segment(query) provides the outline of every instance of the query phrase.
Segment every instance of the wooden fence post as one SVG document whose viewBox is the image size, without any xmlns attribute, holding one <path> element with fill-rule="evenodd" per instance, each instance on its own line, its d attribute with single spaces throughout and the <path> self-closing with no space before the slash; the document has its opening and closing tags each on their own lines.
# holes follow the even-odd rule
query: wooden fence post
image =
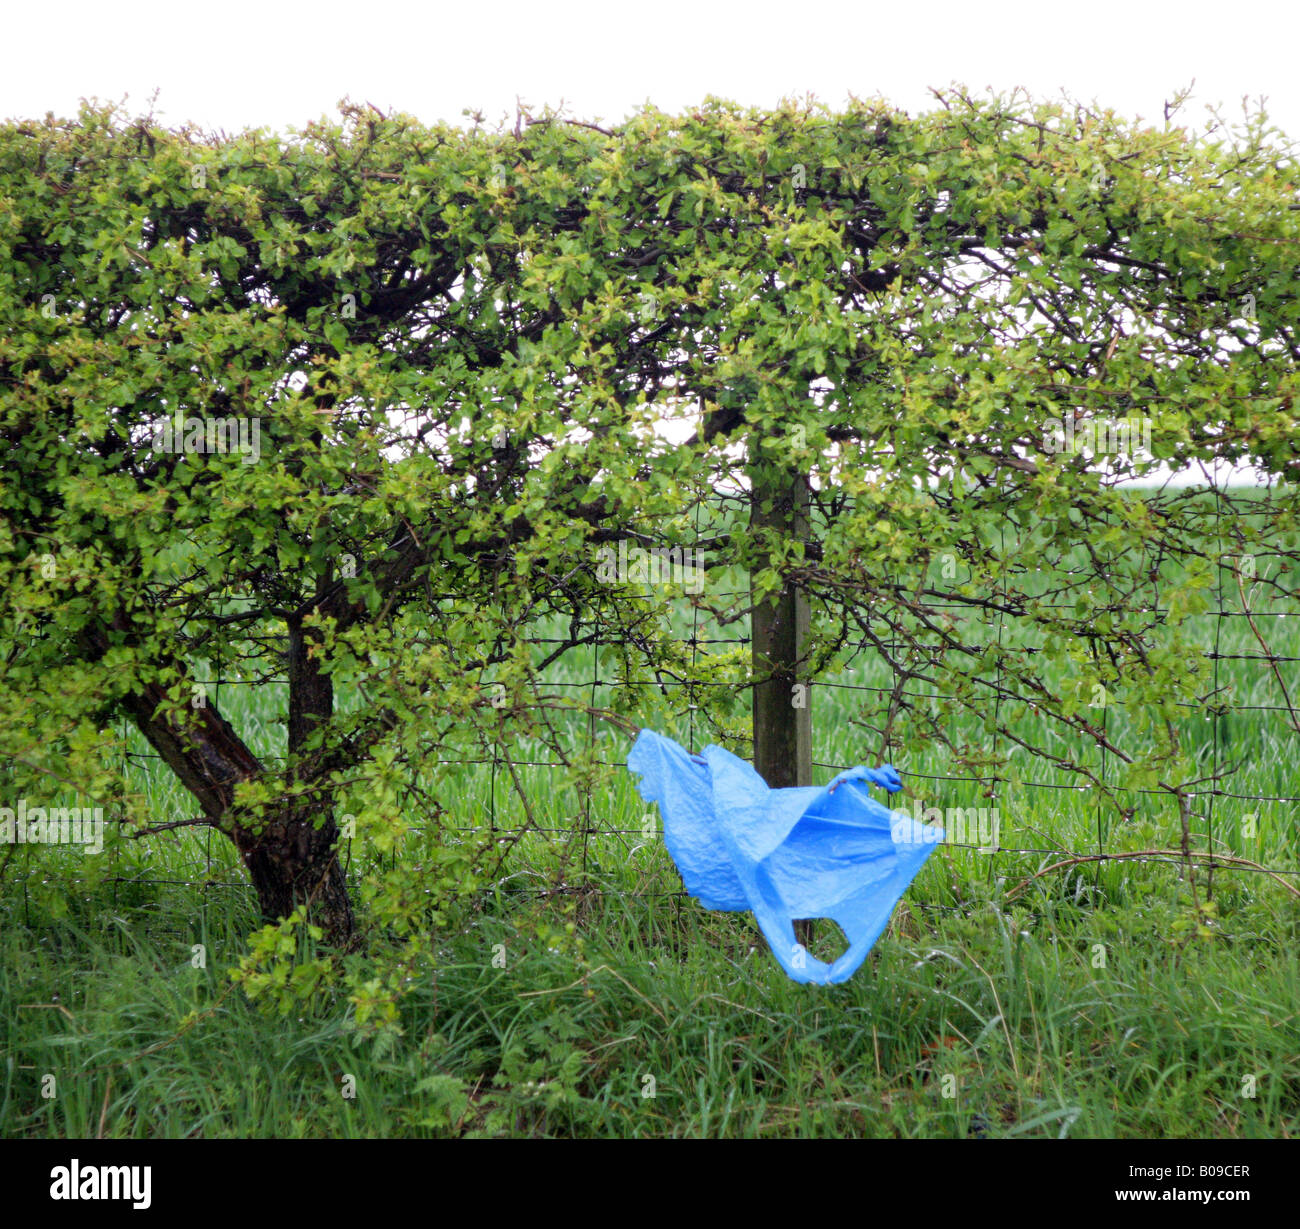
<svg viewBox="0 0 1300 1229">
<path fill-rule="evenodd" d="M 811 680 L 803 671 L 810 621 L 808 601 L 803 591 L 788 583 L 760 602 L 754 595 L 751 583 L 752 613 L 751 627 L 752 707 L 755 768 L 772 789 L 811 785 Z M 772 529 L 789 541 L 807 536 L 809 495 L 806 477 L 773 471 L 768 465 L 751 465 L 751 527 Z M 796 922 L 796 938 L 807 949 L 813 937 L 812 921 Z M 765 566 L 761 557 L 754 570 Z"/>
</svg>

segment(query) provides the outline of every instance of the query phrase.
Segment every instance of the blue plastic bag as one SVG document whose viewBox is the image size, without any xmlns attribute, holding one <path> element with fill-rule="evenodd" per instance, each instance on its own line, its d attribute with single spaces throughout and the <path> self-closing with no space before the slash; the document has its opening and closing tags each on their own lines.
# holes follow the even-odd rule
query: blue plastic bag
<svg viewBox="0 0 1300 1229">
<path fill-rule="evenodd" d="M 645 801 L 658 803 L 663 818 L 665 843 L 689 892 L 707 908 L 728 911 L 752 910 L 778 962 L 795 981 L 817 984 L 842 983 L 856 971 L 884 929 L 897 902 L 943 835 L 942 830 L 889 810 L 869 796 L 868 781 L 895 793 L 902 785 L 893 767 L 847 769 L 825 787 L 771 789 L 749 763 L 714 745 L 695 757 L 674 741 L 643 728 L 628 757 L 627 768 L 641 777 L 638 789 Z M 824 917 L 836 921 L 849 941 L 848 949 L 831 965 L 814 958 L 795 940 L 794 920 Z"/>
</svg>

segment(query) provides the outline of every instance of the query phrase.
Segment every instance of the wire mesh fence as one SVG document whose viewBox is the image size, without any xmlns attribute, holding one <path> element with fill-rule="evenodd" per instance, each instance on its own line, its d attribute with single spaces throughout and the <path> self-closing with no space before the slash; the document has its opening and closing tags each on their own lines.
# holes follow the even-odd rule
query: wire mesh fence
<svg viewBox="0 0 1300 1229">
<path fill-rule="evenodd" d="M 812 706 L 814 784 L 856 764 L 893 762 L 904 782 L 901 807 L 948 818 L 943 846 L 950 856 L 977 860 L 1011 900 L 1036 881 L 1126 864 L 1159 868 L 1214 893 L 1217 875 L 1270 880 L 1300 899 L 1300 859 L 1288 809 L 1300 799 L 1292 741 L 1300 728 L 1287 681 L 1300 657 L 1300 610 L 1287 575 L 1291 552 L 1285 544 L 1255 544 L 1248 580 L 1267 579 L 1268 608 L 1256 609 L 1242 585 L 1240 509 L 1212 486 L 1222 545 L 1212 603 L 1184 623 L 1208 672 L 1203 689 L 1172 704 L 1181 711 L 1195 775 L 1173 785 L 1123 782 L 1123 765 L 1140 751 L 1146 725 L 1142 699 L 1101 693 L 1073 727 L 1039 728 L 1017 748 L 1022 728 L 1042 716 L 995 668 L 984 690 L 959 697 L 937 682 L 954 641 L 935 646 L 923 662 L 896 622 L 823 646 L 828 667 L 808 677 L 805 702 Z M 493 839 L 503 850 L 492 891 L 541 898 L 590 893 L 681 901 L 682 882 L 663 851 L 656 818 L 636 796 L 624 767 L 631 725 L 658 727 L 695 752 L 713 740 L 746 757 L 751 747 L 747 705 L 753 680 L 746 577 L 724 568 L 700 597 L 669 587 L 641 591 L 681 650 L 677 672 L 633 663 L 596 607 L 564 636 L 537 633 L 529 642 L 541 657 L 563 643 L 582 642 L 535 677 L 534 690 L 570 707 L 559 739 L 487 737 L 475 750 L 430 748 L 420 788 L 408 797 L 412 833 L 436 827 L 440 839 Z M 941 554 L 925 574 L 924 617 L 955 619 L 962 650 L 1012 643 L 1018 633 L 1015 612 L 1004 604 L 971 607 L 970 576 Z M 207 826 L 180 832 L 184 870 L 159 880 L 142 861 L 126 865 L 126 841 L 111 845 L 113 887 L 140 881 L 252 895 L 232 849 Z M 209 684 L 214 705 L 247 726 L 250 710 L 235 696 L 275 692 L 218 662 Z M 929 893 L 923 876 L 908 899 L 910 909 L 961 913 L 975 906 L 959 894 Z M 374 855 L 349 837 L 344 859 L 354 889 Z M 145 781 L 165 771 L 157 755 L 138 744 L 127 757 Z M 908 713 L 933 737 L 924 747 L 901 732 Z M 271 741 L 276 718 L 263 704 L 257 712 Z M 1156 604 L 1146 612 L 1156 630 L 1171 614 Z M 1270 499 L 1266 491 L 1253 494 L 1252 516 Z M 905 580 L 882 568 L 883 590 Z M 455 796 L 455 817 L 438 797 L 449 789 Z M 607 724 L 604 713 L 623 713 L 624 726 Z M 1017 650 L 1032 656 L 1041 646 L 1021 642 Z M 1007 714 L 1017 705 L 1031 712 L 1014 719 Z"/>
</svg>

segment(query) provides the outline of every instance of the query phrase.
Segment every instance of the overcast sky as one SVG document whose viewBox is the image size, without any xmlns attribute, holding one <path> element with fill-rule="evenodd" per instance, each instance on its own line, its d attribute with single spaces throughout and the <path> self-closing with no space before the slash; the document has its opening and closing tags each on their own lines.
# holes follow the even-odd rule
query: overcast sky
<svg viewBox="0 0 1300 1229">
<path fill-rule="evenodd" d="M 1096 0 L 1086 4 L 967 2 L 786 4 L 664 0 L 656 4 L 468 2 L 283 4 L 270 0 L 199 5 L 63 0 L 55 5 L 6 6 L 0 36 L 5 53 L 0 80 L 0 114 L 11 119 L 74 114 L 81 96 L 121 100 L 142 111 L 156 87 L 164 122 L 195 121 L 208 128 L 290 127 L 333 111 L 342 96 L 408 111 L 424 121 L 460 121 L 464 108 L 480 108 L 491 122 L 514 110 L 516 95 L 535 106 L 565 102 L 579 118 L 617 120 L 649 100 L 664 110 L 686 108 L 712 94 L 757 106 L 808 93 L 835 107 L 850 96 L 882 96 L 914 114 L 930 105 L 928 87 L 959 81 L 976 91 L 1024 86 L 1039 98 L 1068 94 L 1160 122 L 1164 101 L 1195 78 L 1195 100 L 1186 115 L 1201 124 L 1206 103 L 1223 103 L 1235 117 L 1243 95 L 1270 97 L 1269 116 L 1291 136 L 1300 136 L 1300 74 L 1296 69 L 1298 20 L 1289 5 Z"/>
</svg>

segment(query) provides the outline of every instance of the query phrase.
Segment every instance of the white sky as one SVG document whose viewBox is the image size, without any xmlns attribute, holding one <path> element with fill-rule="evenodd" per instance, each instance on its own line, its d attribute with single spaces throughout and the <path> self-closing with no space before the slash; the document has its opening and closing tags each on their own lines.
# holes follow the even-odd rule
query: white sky
<svg viewBox="0 0 1300 1229">
<path fill-rule="evenodd" d="M 1288 133 L 1300 137 L 1300 76 L 1295 67 L 1299 20 L 1286 0 L 1231 6 L 1189 0 L 1100 0 L 1079 4 L 935 0 L 806 4 L 680 2 L 627 5 L 618 0 L 549 3 L 492 1 L 279 4 L 274 0 L 197 5 L 65 0 L 51 5 L 7 5 L 0 27 L 0 117 L 74 115 L 80 96 L 121 99 L 142 110 L 156 87 L 162 120 L 222 128 L 289 127 L 334 111 L 340 97 L 408 111 L 424 121 L 459 121 L 463 108 L 481 108 L 489 122 L 514 111 L 516 95 L 535 106 L 564 100 L 579 118 L 617 120 L 649 99 L 665 111 L 690 107 L 710 93 L 758 106 L 810 92 L 834 107 L 853 94 L 885 97 L 914 114 L 931 104 L 926 87 L 960 81 L 975 91 L 1023 86 L 1042 99 L 1060 92 L 1162 123 L 1162 102 L 1195 79 L 1195 98 L 1185 115 L 1199 125 L 1205 102 L 1225 104 L 1225 114 L 1238 115 L 1242 96 L 1268 96 L 1270 117 Z"/>
</svg>

